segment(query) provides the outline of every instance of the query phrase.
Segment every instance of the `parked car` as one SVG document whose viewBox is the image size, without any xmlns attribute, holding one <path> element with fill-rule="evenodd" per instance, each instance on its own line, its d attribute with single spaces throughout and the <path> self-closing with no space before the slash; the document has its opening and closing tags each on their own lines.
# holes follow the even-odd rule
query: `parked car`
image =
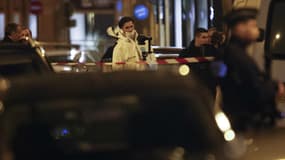
<svg viewBox="0 0 285 160">
<path fill-rule="evenodd" d="M 105 74 L 57 74 L 45 76 L 27 77 L 8 80 L 2 79 L 0 84 L 1 96 L 1 143 L 7 152 L 9 149 L 16 159 L 56 159 L 60 157 L 64 159 L 151 159 L 166 159 L 170 158 L 179 159 L 190 159 L 201 160 L 214 158 L 219 159 L 224 159 L 224 148 L 227 143 L 215 120 L 212 110 L 213 100 L 206 89 L 193 79 L 176 75 L 152 72 L 116 72 Z M 234 141 L 234 137 L 228 141 Z"/>
</svg>

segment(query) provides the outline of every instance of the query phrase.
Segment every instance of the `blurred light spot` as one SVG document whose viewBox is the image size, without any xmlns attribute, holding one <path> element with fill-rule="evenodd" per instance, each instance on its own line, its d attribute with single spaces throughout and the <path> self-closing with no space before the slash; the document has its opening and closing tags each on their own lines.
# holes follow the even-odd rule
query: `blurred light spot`
<svg viewBox="0 0 285 160">
<path fill-rule="evenodd" d="M 218 77 L 222 78 L 226 76 L 227 72 L 228 69 L 226 64 L 222 61 L 215 61 L 211 63 L 211 69 L 216 77 Z"/>
<path fill-rule="evenodd" d="M 70 134 L 70 131 L 67 129 L 65 128 L 61 130 L 61 136 L 66 136 Z"/>
<path fill-rule="evenodd" d="M 211 6 L 210 9 L 210 20 L 214 20 L 214 17 L 215 15 L 213 6 Z"/>
<path fill-rule="evenodd" d="M 122 0 L 119 0 L 116 5 L 116 8 L 118 12 L 121 12 L 123 9 L 123 5 Z"/>
<path fill-rule="evenodd" d="M 79 63 L 83 63 L 86 62 L 87 58 L 86 60 L 86 53 L 84 52 L 82 52 L 80 58 L 79 59 Z"/>
<path fill-rule="evenodd" d="M 235 132 L 233 130 L 229 130 L 224 133 L 224 137 L 226 141 L 233 141 L 235 138 Z"/>
<path fill-rule="evenodd" d="M 40 47 L 40 49 L 42 56 L 45 56 L 46 53 L 43 47 Z"/>
<path fill-rule="evenodd" d="M 275 37 L 278 41 L 281 37 L 281 34 L 279 33 L 277 33 Z"/>
<path fill-rule="evenodd" d="M 219 128 L 222 132 L 225 132 L 231 129 L 231 125 L 229 120 L 226 115 L 222 112 L 218 112 L 215 116 L 215 119 L 217 124 Z"/>
<path fill-rule="evenodd" d="M 81 56 L 79 60 L 80 63 L 82 63 L 86 62 L 86 57 L 82 56 Z"/>
<path fill-rule="evenodd" d="M 72 67 L 66 66 L 64 66 L 63 69 L 63 71 L 72 71 Z"/>
<path fill-rule="evenodd" d="M 140 4 L 136 6 L 135 5 L 134 12 L 134 16 L 139 20 L 144 20 L 148 18 L 149 14 L 149 10 L 145 5 L 141 4 Z"/>
<path fill-rule="evenodd" d="M 4 111 L 4 105 L 2 101 L 0 101 L 0 113 L 3 113 Z"/>
<path fill-rule="evenodd" d="M 7 90 L 10 86 L 9 81 L 8 81 L 5 79 L 0 79 L 0 92 L 3 92 Z"/>
<path fill-rule="evenodd" d="M 73 49 L 70 50 L 70 58 L 73 59 L 79 54 L 80 54 L 80 51 L 73 48 Z"/>
<path fill-rule="evenodd" d="M 186 76 L 190 74 L 190 67 L 186 65 L 181 65 L 179 68 L 179 74 L 183 76 Z"/>
</svg>

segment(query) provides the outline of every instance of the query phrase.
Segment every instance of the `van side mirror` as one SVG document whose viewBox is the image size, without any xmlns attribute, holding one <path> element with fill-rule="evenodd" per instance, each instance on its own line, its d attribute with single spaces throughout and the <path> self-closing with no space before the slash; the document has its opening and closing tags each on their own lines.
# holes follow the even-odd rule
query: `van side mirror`
<svg viewBox="0 0 285 160">
<path fill-rule="evenodd" d="M 261 42 L 265 40 L 265 29 L 261 28 L 259 28 L 259 36 L 256 41 L 259 42 Z"/>
</svg>

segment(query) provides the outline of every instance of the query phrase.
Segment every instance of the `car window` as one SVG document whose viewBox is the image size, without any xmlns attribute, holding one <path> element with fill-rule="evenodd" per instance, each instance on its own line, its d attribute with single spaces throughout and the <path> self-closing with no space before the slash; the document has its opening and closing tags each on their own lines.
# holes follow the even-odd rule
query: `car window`
<svg viewBox="0 0 285 160">
<path fill-rule="evenodd" d="M 277 2 L 272 4 L 271 9 L 271 13 L 269 18 L 269 22 L 271 19 L 271 23 L 269 23 L 270 26 L 268 27 L 270 31 L 269 38 L 269 50 L 271 54 L 278 54 L 285 55 L 285 30 L 284 11 L 285 5 L 284 1 L 277 1 Z"/>
</svg>

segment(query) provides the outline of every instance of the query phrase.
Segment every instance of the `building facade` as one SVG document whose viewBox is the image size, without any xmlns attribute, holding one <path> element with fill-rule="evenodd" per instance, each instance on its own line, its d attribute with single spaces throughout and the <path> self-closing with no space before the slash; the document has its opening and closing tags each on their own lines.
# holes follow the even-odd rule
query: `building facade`
<svg viewBox="0 0 285 160">
<path fill-rule="evenodd" d="M 137 31 L 142 34 L 148 35 L 153 37 L 153 44 L 159 46 L 168 46 L 185 47 L 193 39 L 195 28 L 200 27 L 206 28 L 215 27 L 222 31 L 223 27 L 222 22 L 222 17 L 226 11 L 230 9 L 233 3 L 233 0 L 222 0 L 218 1 L 214 0 L 0 0 L 0 38 L 4 37 L 4 25 L 10 22 L 15 22 L 31 28 L 34 38 L 40 41 L 53 42 L 67 42 L 78 43 L 91 46 L 100 43 L 101 39 L 106 39 L 105 31 L 108 26 L 115 26 L 122 16 L 131 16 L 135 18 Z M 102 43 L 107 43 L 109 40 L 103 40 Z"/>
</svg>

